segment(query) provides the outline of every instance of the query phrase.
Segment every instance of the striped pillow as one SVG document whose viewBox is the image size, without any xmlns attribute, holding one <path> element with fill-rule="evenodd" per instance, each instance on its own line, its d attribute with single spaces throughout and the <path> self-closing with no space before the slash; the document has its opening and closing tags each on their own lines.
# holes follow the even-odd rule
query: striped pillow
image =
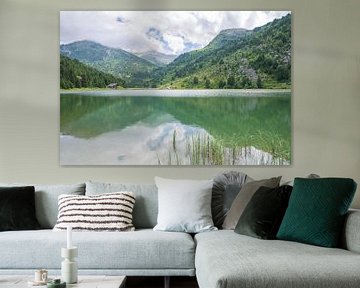
<svg viewBox="0 0 360 288">
<path fill-rule="evenodd" d="M 58 206 L 59 210 L 57 222 L 54 228 L 55 231 L 66 230 L 68 225 L 72 226 L 73 231 L 133 231 L 134 227 L 132 221 L 132 213 L 135 202 L 135 197 L 133 193 L 125 191 L 123 192 L 108 193 L 99 195 L 87 196 L 70 195 L 64 194 L 59 196 L 58 201 Z"/>
</svg>

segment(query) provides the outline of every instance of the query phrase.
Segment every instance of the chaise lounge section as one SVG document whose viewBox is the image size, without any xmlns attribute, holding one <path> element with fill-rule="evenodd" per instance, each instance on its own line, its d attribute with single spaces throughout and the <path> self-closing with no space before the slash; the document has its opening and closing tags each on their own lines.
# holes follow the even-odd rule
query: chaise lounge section
<svg viewBox="0 0 360 288">
<path fill-rule="evenodd" d="M 195 263 L 196 275 L 200 288 L 261 288 L 265 287 L 288 288 L 298 288 L 307 287 L 318 288 L 322 287 L 331 288 L 349 288 L 358 287 L 360 282 L 360 238 L 359 234 L 360 228 L 360 211 L 352 211 L 348 213 L 344 234 L 344 240 L 349 250 L 338 248 L 326 248 L 295 242 L 276 240 L 263 240 L 237 234 L 229 230 L 225 230 L 199 234 L 195 235 L 196 248 Z"/>
</svg>

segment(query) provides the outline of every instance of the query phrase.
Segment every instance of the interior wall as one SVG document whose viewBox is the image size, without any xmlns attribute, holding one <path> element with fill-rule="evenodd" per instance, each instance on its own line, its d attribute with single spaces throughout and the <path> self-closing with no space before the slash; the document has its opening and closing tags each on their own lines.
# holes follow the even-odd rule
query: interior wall
<svg viewBox="0 0 360 288">
<path fill-rule="evenodd" d="M 93 0 L 0 0 L 0 182 L 47 183 L 72 183 L 90 180 L 122 182 L 152 182 L 155 175 L 166 177 L 205 179 L 225 170 L 235 170 L 244 171 L 254 178 L 283 175 L 284 180 L 313 173 L 323 176 L 351 177 L 360 184 L 360 80 L 360 54 L 359 21 L 360 2 L 356 0 L 339 1 L 335 0 L 246 0 L 242 1 L 230 0 L 215 1 L 211 0 L 105 0 L 101 1 Z M 292 110 L 293 124 L 292 165 L 288 167 L 187 167 L 133 167 L 114 166 L 60 167 L 59 162 L 59 14 L 60 10 L 292 10 L 293 32 L 293 93 Z M 359 191 L 352 206 L 360 207 Z"/>
</svg>

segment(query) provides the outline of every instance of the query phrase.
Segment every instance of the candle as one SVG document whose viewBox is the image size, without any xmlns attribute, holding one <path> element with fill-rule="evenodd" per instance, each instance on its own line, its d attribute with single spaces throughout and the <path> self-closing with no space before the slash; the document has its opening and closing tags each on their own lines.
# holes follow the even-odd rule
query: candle
<svg viewBox="0 0 360 288">
<path fill-rule="evenodd" d="M 70 226 L 67 226 L 67 249 L 73 248 L 72 247 L 72 226 L 68 225 Z"/>
</svg>

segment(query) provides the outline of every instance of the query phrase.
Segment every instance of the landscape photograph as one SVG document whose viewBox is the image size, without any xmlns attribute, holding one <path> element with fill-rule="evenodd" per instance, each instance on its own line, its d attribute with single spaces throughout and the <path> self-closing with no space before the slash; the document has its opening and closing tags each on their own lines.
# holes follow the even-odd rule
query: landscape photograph
<svg viewBox="0 0 360 288">
<path fill-rule="evenodd" d="M 189 165 L 193 166 L 212 165 L 291 165 L 291 101 L 291 11 L 60 11 L 60 165 Z"/>
</svg>

